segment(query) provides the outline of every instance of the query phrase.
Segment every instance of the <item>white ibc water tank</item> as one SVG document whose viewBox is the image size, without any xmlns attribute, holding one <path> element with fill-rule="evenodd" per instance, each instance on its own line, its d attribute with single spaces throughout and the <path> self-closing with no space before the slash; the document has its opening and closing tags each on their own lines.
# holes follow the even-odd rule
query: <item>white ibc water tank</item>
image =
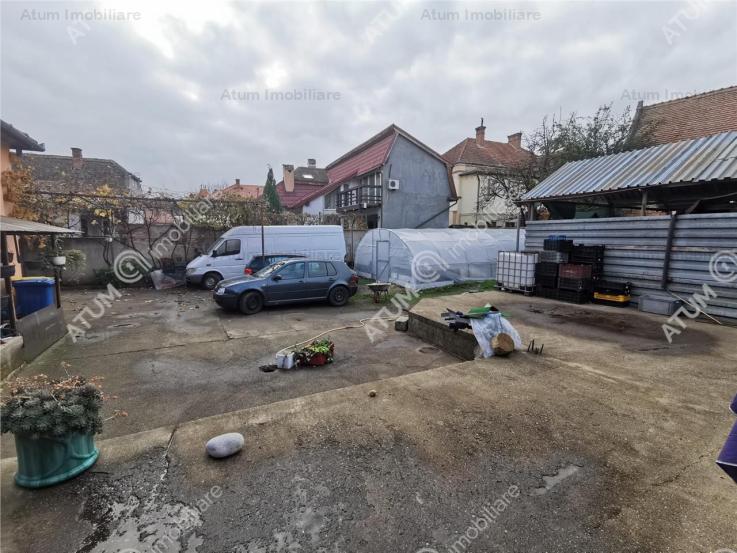
<svg viewBox="0 0 737 553">
<path fill-rule="evenodd" d="M 538 261 L 538 254 L 521 252 L 499 251 L 497 259 L 497 285 L 501 288 L 506 288 L 520 290 L 531 289 L 535 283 L 535 266 Z"/>
</svg>

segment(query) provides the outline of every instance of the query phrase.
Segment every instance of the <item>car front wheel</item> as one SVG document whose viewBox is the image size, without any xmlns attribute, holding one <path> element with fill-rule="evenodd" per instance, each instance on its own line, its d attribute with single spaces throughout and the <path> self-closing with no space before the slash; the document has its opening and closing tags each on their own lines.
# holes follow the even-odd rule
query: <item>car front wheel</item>
<svg viewBox="0 0 737 553">
<path fill-rule="evenodd" d="M 262 310 L 264 302 L 263 297 L 260 293 L 253 291 L 247 292 L 240 297 L 239 306 L 240 311 L 244 314 L 249 315 L 257 313 Z"/>
<path fill-rule="evenodd" d="M 337 286 L 331 290 L 328 297 L 328 300 L 331 305 L 338 307 L 343 306 L 348 302 L 350 295 L 348 288 L 344 286 Z"/>
<path fill-rule="evenodd" d="M 207 290 L 213 290 L 222 278 L 218 274 L 214 273 L 208 273 L 203 277 L 202 282 L 202 287 Z"/>
</svg>

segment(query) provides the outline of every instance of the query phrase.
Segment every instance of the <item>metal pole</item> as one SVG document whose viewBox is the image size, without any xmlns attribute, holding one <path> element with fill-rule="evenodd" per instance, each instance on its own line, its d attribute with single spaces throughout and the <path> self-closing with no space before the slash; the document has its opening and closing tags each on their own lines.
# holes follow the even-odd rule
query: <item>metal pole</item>
<svg viewBox="0 0 737 553">
<path fill-rule="evenodd" d="M 61 267 L 54 266 L 54 284 L 56 300 L 57 308 L 61 308 L 60 287 L 60 281 Z M 49 242 L 53 245 L 53 249 L 56 253 L 58 246 L 58 236 L 51 234 L 49 236 Z"/>
<path fill-rule="evenodd" d="M 265 256 L 265 239 L 264 218 L 264 210 L 262 206 L 261 213 L 261 240 L 262 260 Z"/>
<path fill-rule="evenodd" d="M 641 205 L 641 211 L 640 215 L 645 217 L 646 213 L 648 200 L 648 192 L 647 190 L 643 190 L 641 194 L 642 194 Z"/>
<path fill-rule="evenodd" d="M 61 308 L 60 287 L 60 281 L 61 267 L 54 267 L 54 277 L 55 291 L 57 308 Z"/>
<path fill-rule="evenodd" d="M 5 287 L 5 291 L 9 299 L 9 306 L 10 326 L 13 331 L 17 331 L 17 320 L 15 306 L 15 301 L 13 293 L 12 282 L 11 278 L 9 276 L 4 279 Z M 8 265 L 7 236 L 3 232 L 0 236 L 0 257 L 2 265 L 4 266 Z M 17 251 L 15 255 L 19 255 Z"/>
<path fill-rule="evenodd" d="M 677 217 L 677 212 L 672 210 L 666 241 L 665 250 L 665 254 L 661 278 L 661 287 L 663 290 L 667 290 L 669 279 L 669 272 L 671 257 L 671 253 Z"/>
</svg>

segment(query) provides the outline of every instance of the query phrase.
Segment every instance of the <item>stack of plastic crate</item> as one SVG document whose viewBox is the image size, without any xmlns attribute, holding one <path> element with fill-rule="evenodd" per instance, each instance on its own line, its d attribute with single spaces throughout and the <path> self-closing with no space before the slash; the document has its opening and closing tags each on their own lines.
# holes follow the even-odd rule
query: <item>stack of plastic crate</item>
<svg viewBox="0 0 737 553">
<path fill-rule="evenodd" d="M 592 269 L 591 265 L 581 264 L 562 264 L 559 269 L 558 290 L 558 299 L 574 303 L 585 303 L 591 300 L 593 286 L 592 273 Z"/>
<path fill-rule="evenodd" d="M 570 254 L 570 263 L 577 264 L 585 264 L 591 266 L 591 272 L 592 280 L 597 281 L 603 279 L 604 255 L 605 245 L 586 245 L 578 244 L 572 247 Z"/>
<path fill-rule="evenodd" d="M 558 290 L 559 268 L 563 264 L 568 263 L 570 252 L 573 247 L 573 241 L 566 239 L 565 235 L 550 235 L 544 242 L 544 251 L 539 252 L 539 261 L 536 266 L 535 271 L 535 276 L 536 294 L 543 297 L 550 298 L 558 298 Z"/>
</svg>

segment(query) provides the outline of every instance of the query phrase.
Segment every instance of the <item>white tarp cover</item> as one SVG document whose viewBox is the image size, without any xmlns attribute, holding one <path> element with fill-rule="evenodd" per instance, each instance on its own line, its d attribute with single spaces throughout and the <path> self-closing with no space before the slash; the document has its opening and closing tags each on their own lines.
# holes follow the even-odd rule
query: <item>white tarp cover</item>
<svg viewBox="0 0 737 553">
<path fill-rule="evenodd" d="M 472 229 L 375 229 L 368 231 L 356 248 L 355 269 L 360 276 L 416 289 L 444 286 L 463 281 L 495 279 L 496 275 L 496 261 L 498 251 L 515 251 L 517 243 L 517 229 L 490 229 L 482 230 Z M 524 245 L 525 233 L 521 228 L 519 239 L 520 248 Z"/>
</svg>

